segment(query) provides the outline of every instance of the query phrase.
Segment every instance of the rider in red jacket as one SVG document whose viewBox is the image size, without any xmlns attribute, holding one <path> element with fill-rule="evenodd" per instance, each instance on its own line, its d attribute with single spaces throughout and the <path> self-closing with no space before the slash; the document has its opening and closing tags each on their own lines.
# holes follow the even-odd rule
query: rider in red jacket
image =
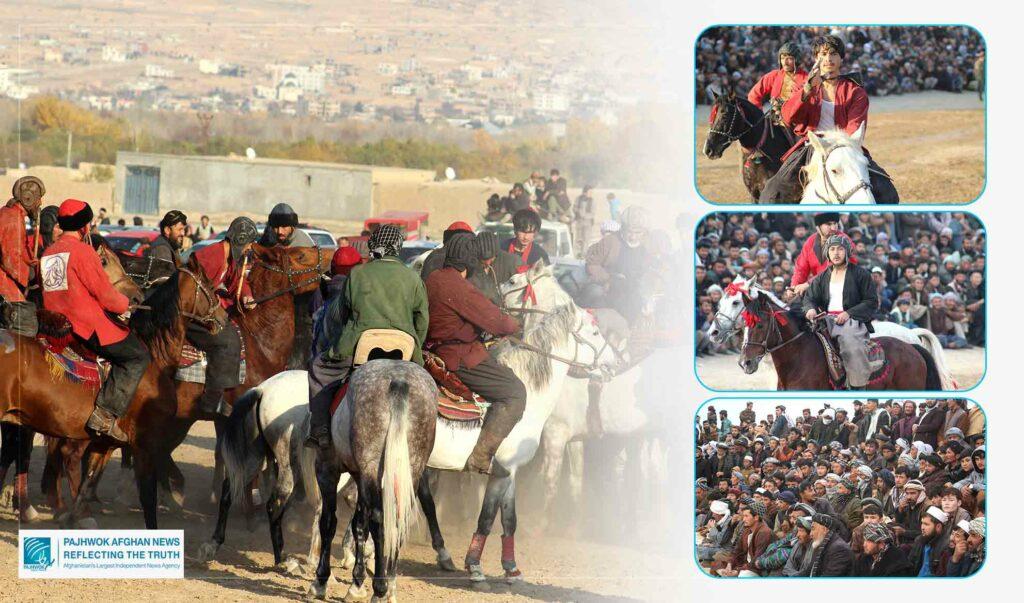
<svg viewBox="0 0 1024 603">
<path fill-rule="evenodd" d="M 790 287 L 796 294 L 802 294 L 809 286 L 810 281 L 816 276 L 828 268 L 826 251 L 821 243 L 834 233 L 849 240 L 849 236 L 839 230 L 840 215 L 836 212 L 824 212 L 816 215 L 814 219 L 816 233 L 812 235 L 806 240 L 800 253 L 796 260 Z M 857 256 L 851 256 L 848 260 L 853 264 L 857 264 Z"/>
<path fill-rule="evenodd" d="M 784 104 L 794 93 L 798 93 L 806 81 L 808 73 L 803 69 L 798 67 L 800 56 L 799 48 L 795 43 L 787 42 L 780 47 L 778 55 L 780 68 L 765 74 L 750 90 L 747 97 L 748 101 L 760 108 L 766 103 L 778 99 Z"/>
<path fill-rule="evenodd" d="M 93 215 L 89 204 L 70 198 L 62 203 L 58 212 L 58 223 L 64 234 L 46 250 L 40 260 L 43 290 L 43 304 L 46 309 L 64 314 L 71 324 L 74 336 L 87 348 L 111 363 L 110 374 L 104 382 L 96 401 L 96 406 L 85 427 L 98 434 L 107 435 L 123 443 L 129 440 L 116 421 L 124 415 L 150 362 L 150 355 L 140 340 L 125 327 L 108 318 L 107 312 L 126 319 L 129 313 L 129 299 L 113 288 L 93 247 L 85 242 Z"/>
<path fill-rule="evenodd" d="M 29 176 L 18 179 L 15 183 L 12 192 L 12 198 L 4 207 L 0 207 L 0 295 L 6 302 L 25 302 L 24 290 L 28 285 L 34 258 L 26 235 L 25 218 L 30 215 L 34 216 L 40 205 L 45 190 L 39 178 Z"/>
</svg>

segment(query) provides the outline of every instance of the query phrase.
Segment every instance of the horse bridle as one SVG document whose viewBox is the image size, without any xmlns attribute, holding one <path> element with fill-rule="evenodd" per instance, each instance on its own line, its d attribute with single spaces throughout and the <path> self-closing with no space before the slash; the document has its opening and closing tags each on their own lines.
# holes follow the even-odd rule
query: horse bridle
<svg viewBox="0 0 1024 603">
<path fill-rule="evenodd" d="M 519 346 L 553 360 L 561 362 L 573 368 L 591 373 L 597 371 L 604 371 L 604 367 L 600 363 L 600 359 L 604 352 L 610 348 L 618 363 L 622 361 L 620 352 L 615 348 L 604 338 L 604 344 L 599 348 L 581 335 L 580 330 L 585 326 L 581 319 L 572 332 L 575 344 L 573 358 L 569 359 L 558 356 L 528 343 L 517 337 L 510 336 L 506 338 Z M 536 280 L 531 280 L 529 273 L 524 273 L 527 282 L 524 286 L 508 290 L 501 295 L 502 310 L 508 313 L 516 313 L 550 315 L 552 311 L 539 308 L 529 308 L 525 306 L 531 297 L 530 293 Z M 578 360 L 581 347 L 589 348 L 594 352 L 593 361 L 589 364 L 583 363 Z M 505 305 L 505 299 L 518 292 L 522 292 L 520 308 L 510 308 Z M 548 277 L 553 275 L 545 273 L 538 278 Z"/>
<path fill-rule="evenodd" d="M 171 265 L 175 270 L 179 269 L 178 264 L 171 260 L 150 255 L 149 257 L 145 274 L 137 274 L 125 271 L 126 277 L 130 278 L 134 281 L 138 282 L 140 288 L 145 290 L 151 288 L 157 281 L 150 279 L 154 263 L 161 262 Z M 116 282 L 125 280 L 124 276 Z"/>
<path fill-rule="evenodd" d="M 728 126 L 726 131 L 716 129 L 715 124 L 711 124 L 711 128 L 709 129 L 709 133 L 717 134 L 725 137 L 728 141 L 727 146 L 740 139 L 744 136 L 765 119 L 766 114 L 762 113 L 759 118 L 752 123 L 747 118 L 739 103 L 729 103 L 725 105 L 734 109 L 730 117 Z M 747 127 L 743 132 L 736 134 L 731 133 L 736 122 L 737 116 L 739 116 Z"/>
<path fill-rule="evenodd" d="M 288 287 L 284 289 L 278 290 L 265 296 L 255 299 L 253 303 L 259 304 L 293 292 L 301 288 L 320 281 L 323 277 L 320 266 L 323 260 L 323 249 L 318 245 L 314 245 L 317 252 L 317 261 L 315 266 L 299 270 L 292 270 L 289 266 L 284 268 L 270 264 L 257 256 L 256 264 L 265 269 L 277 273 L 286 275 Z M 300 277 L 314 272 L 315 276 L 293 284 L 293 277 Z"/>
<path fill-rule="evenodd" d="M 775 315 L 775 312 L 769 311 L 767 318 L 769 322 L 768 333 L 762 342 L 753 342 L 745 338 L 743 342 L 742 349 L 745 351 L 748 346 L 753 347 L 759 347 L 763 349 L 762 353 L 756 356 L 756 363 L 760 363 L 764 357 L 786 346 L 804 335 L 805 331 L 801 330 L 794 336 L 788 339 L 783 340 L 781 329 L 779 322 Z M 759 319 L 763 318 L 760 312 L 750 312 L 750 306 L 757 302 L 751 299 L 751 302 L 745 306 L 744 311 L 748 312 Z M 772 338 L 775 334 L 781 342 L 777 345 L 770 347 L 768 343 Z"/>
<path fill-rule="evenodd" d="M 850 190 L 844 194 L 840 194 L 829 176 L 829 171 L 827 165 L 828 158 L 836 149 L 846 147 L 853 148 L 849 145 L 843 144 L 839 144 L 830 148 L 822 155 L 821 166 L 822 171 L 827 193 L 833 196 L 838 204 L 844 204 L 856 193 L 862 189 L 871 189 L 870 181 L 862 180 Z M 815 194 L 821 202 L 831 203 L 828 197 L 823 197 L 817 189 L 814 190 Z"/>
<path fill-rule="evenodd" d="M 178 271 L 187 275 L 192 278 L 196 285 L 192 307 L 194 311 L 198 305 L 200 293 L 202 294 L 208 305 L 208 310 L 206 314 L 201 316 L 193 312 L 180 311 L 181 315 L 193 321 L 206 326 L 212 325 L 216 327 L 215 331 L 211 328 L 211 332 L 215 334 L 221 330 L 225 325 L 219 320 L 216 317 L 217 310 L 220 306 L 219 300 L 214 293 L 210 290 L 199 276 L 187 268 L 179 266 Z"/>
</svg>

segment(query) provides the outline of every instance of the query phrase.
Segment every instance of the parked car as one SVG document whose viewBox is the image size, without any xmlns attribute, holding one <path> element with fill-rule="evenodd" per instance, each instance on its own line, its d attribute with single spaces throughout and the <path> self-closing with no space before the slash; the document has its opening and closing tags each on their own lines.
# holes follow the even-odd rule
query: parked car
<svg viewBox="0 0 1024 603">
<path fill-rule="evenodd" d="M 547 251 L 553 262 L 558 258 L 574 258 L 571 232 L 566 224 L 559 222 L 545 221 L 541 222 L 541 229 L 535 240 Z M 502 240 L 513 238 L 514 233 L 512 224 L 507 222 L 483 222 L 476 232 L 490 231 L 495 233 Z"/>
<path fill-rule="evenodd" d="M 333 254 L 334 250 L 338 247 L 337 242 L 332 233 L 326 230 L 299 224 L 301 225 L 297 228 L 307 234 L 316 245 Z M 223 240 L 226 235 L 226 230 L 215 234 L 210 238 L 196 243 L 187 250 L 182 252 L 183 261 L 187 261 L 191 254 L 198 250 L 215 243 Z M 257 230 L 262 233 L 266 226 L 265 222 L 259 222 L 257 225 Z"/>
<path fill-rule="evenodd" d="M 117 253 L 138 257 L 142 257 L 155 239 L 160 236 L 159 232 L 153 229 L 139 230 L 113 231 L 105 234 L 104 238 Z"/>
</svg>

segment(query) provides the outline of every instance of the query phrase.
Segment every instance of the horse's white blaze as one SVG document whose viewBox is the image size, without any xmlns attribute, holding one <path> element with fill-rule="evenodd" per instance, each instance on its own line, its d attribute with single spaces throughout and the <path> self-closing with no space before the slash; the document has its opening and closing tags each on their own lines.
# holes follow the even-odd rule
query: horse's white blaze
<svg viewBox="0 0 1024 603">
<path fill-rule="evenodd" d="M 811 159 L 801 172 L 805 179 L 805 183 L 801 200 L 802 204 L 840 203 L 855 204 L 875 204 L 875 200 L 869 187 L 860 187 L 861 183 L 870 183 L 869 162 L 862 149 L 863 127 L 852 136 L 839 129 L 821 133 L 809 132 L 808 137 L 811 144 Z M 834 188 L 827 186 L 825 169 Z M 846 200 L 838 199 L 837 195 L 850 195 Z M 822 167 L 822 159 L 827 155 L 827 164 Z"/>
</svg>

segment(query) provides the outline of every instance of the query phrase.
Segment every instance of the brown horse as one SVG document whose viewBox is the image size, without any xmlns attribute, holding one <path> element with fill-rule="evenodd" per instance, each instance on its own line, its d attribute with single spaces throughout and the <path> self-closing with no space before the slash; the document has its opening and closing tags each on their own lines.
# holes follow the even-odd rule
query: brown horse
<svg viewBox="0 0 1024 603">
<path fill-rule="evenodd" d="M 246 353 L 246 381 L 238 387 L 224 394 L 230 404 L 247 390 L 284 369 L 292 350 L 294 339 L 294 296 L 311 292 L 319 286 L 321 276 L 329 267 L 330 255 L 318 248 L 266 248 L 255 245 L 253 267 L 248 278 L 258 305 L 254 310 L 236 313 L 233 317 L 239 326 Z M 201 411 L 197 404 L 204 385 L 175 381 L 173 368 L 170 373 L 170 389 L 166 390 L 177 405 L 173 416 L 156 415 L 141 417 L 141 429 L 154 433 L 161 443 L 160 456 L 150 459 L 157 476 L 169 490 L 176 501 L 182 501 L 183 476 L 171 457 L 171 453 L 183 442 L 195 420 L 214 420 L 216 416 Z M 109 450 L 91 448 L 84 462 L 80 457 L 86 451 L 80 446 L 73 451 L 63 450 L 63 463 L 72 484 L 72 493 L 76 498 L 75 516 L 85 508 L 81 504 L 95 497 L 95 485 L 110 457 Z M 88 476 L 75 493 L 75 474 L 78 468 L 73 465 L 80 465 L 88 470 Z M 155 527 L 155 507 L 149 513 L 143 504 L 147 527 Z"/>
<path fill-rule="evenodd" d="M 149 299 L 152 309 L 134 313 L 130 327 L 148 347 L 152 360 L 126 413 L 120 422 L 137 459 L 136 474 L 142 506 L 153 508 L 152 522 L 155 526 L 155 482 L 154 459 L 159 459 L 163 440 L 159 429 L 153 430 L 153 424 L 173 417 L 176 411 L 171 380 L 178 361 L 184 337 L 186 316 L 193 316 L 213 328 L 226 322 L 227 317 L 204 278 L 190 271 L 183 271 L 159 288 Z M 43 347 L 33 338 L 18 337 L 18 354 L 0 355 L 0 391 L 9 392 L 2 402 L 2 421 L 28 426 L 45 435 L 76 440 L 89 440 L 91 436 L 85 429 L 85 423 L 95 404 L 96 390 L 90 385 L 67 383 L 53 377 Z M 116 444 L 111 440 L 95 439 L 90 449 L 95 451 L 89 460 L 105 457 L 108 449 Z M 91 465 L 89 475 L 94 475 L 96 467 Z"/>
<path fill-rule="evenodd" d="M 792 311 L 772 294 L 763 290 L 753 288 L 744 294 L 745 308 L 743 316 L 747 323 L 739 365 L 748 374 L 755 373 L 764 356 L 771 355 L 778 377 L 780 390 L 832 390 L 839 387 L 831 381 L 824 350 L 805 317 L 796 311 Z M 869 384 L 868 389 L 879 390 L 942 390 L 941 383 L 936 365 L 930 354 L 921 345 L 912 345 L 891 337 L 880 337 L 875 340 L 882 345 L 889 367 L 881 377 Z"/>
<path fill-rule="evenodd" d="M 22 522 L 32 521 L 37 514 L 28 501 L 27 488 L 28 469 L 35 432 L 31 427 L 10 423 L 1 414 L 0 417 L 5 423 L 0 429 L 0 488 L 2 488 L 11 463 L 16 463 L 15 492 L 14 499 Z M 92 245 L 96 250 L 105 273 L 115 289 L 126 296 L 135 305 L 143 299 L 142 291 L 128 275 L 117 255 L 102 237 L 90 237 Z M 12 396 L 18 396 L 16 392 L 8 391 L 5 396 L 10 400 Z M 46 321 L 42 321 L 45 332 Z"/>
</svg>

